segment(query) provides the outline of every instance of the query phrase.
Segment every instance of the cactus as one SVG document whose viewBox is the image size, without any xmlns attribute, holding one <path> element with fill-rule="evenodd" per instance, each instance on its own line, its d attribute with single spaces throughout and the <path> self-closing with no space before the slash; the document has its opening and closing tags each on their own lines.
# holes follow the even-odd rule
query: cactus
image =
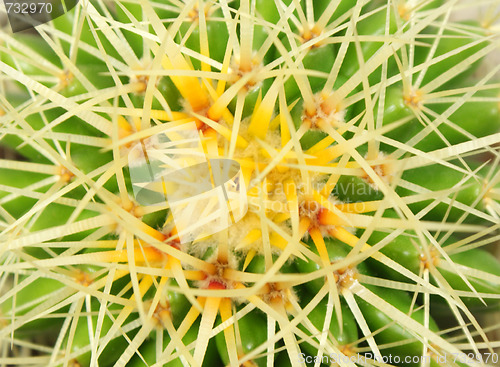
<svg viewBox="0 0 500 367">
<path fill-rule="evenodd" d="M 17 154 L 17 159 L 0 159 L 0 306 L 2 362 L 9 365 L 86 366 L 297 366 L 344 365 L 456 366 L 497 364 L 500 324 L 494 318 L 500 299 L 500 262 L 490 252 L 498 249 L 500 209 L 500 90 L 498 65 L 485 70 L 477 67 L 499 48 L 499 33 L 492 14 L 498 10 L 498 0 L 484 1 L 490 8 L 482 20 L 455 21 L 458 9 L 474 9 L 477 3 L 433 0 L 413 1 L 286 0 L 178 1 L 119 0 L 112 2 L 82 0 L 66 13 L 27 32 L 0 31 L 1 111 L 0 146 Z"/>
</svg>

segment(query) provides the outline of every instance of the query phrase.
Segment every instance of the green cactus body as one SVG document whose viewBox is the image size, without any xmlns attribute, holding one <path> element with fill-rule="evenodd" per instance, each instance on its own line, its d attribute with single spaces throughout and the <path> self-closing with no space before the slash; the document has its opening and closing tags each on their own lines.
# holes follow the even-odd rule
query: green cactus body
<svg viewBox="0 0 500 367">
<path fill-rule="evenodd" d="M 490 10 L 471 22 L 454 21 L 458 9 L 477 9 L 478 2 L 406 1 L 163 1 L 121 0 L 106 2 L 80 1 L 64 15 L 23 33 L 0 30 L 0 151 L 11 158 L 0 158 L 0 306 L 2 363 L 15 366 L 212 366 L 317 366 L 335 364 L 334 357 L 348 361 L 339 365 L 455 366 L 475 364 L 449 358 L 497 346 L 499 323 L 483 316 L 495 313 L 500 297 L 500 261 L 491 254 L 498 249 L 500 206 L 499 142 L 500 138 L 498 67 L 482 69 L 478 66 L 498 49 L 498 27 Z M 399 358 L 391 362 L 375 360 L 379 356 Z M 498 5 L 498 0 L 487 0 L 479 5 Z"/>
</svg>

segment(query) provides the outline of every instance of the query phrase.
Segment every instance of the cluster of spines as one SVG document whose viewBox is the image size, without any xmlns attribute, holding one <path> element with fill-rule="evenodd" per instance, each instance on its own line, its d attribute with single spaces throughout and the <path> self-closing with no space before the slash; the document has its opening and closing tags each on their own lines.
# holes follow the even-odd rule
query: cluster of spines
<svg viewBox="0 0 500 367">
<path fill-rule="evenodd" d="M 226 362 L 248 361 L 258 354 L 269 354 L 258 362 L 274 359 L 275 342 L 283 341 L 290 363 L 297 365 L 301 337 L 325 352 L 363 351 L 363 341 L 375 353 L 392 338 L 377 330 L 387 324 L 366 324 L 365 318 L 377 319 L 389 312 L 398 323 L 407 323 L 432 353 L 458 351 L 454 345 L 424 328 L 435 329 L 429 316 L 429 293 L 424 292 L 423 308 L 413 314 L 421 324 L 404 315 L 414 308 L 402 286 L 359 268 L 372 258 L 416 283 L 403 286 L 417 294 L 418 285 L 447 299 L 460 324 L 467 322 L 457 311 L 462 308 L 477 331 L 462 330 L 469 343 L 476 332 L 487 340 L 472 314 L 457 297 L 459 291 L 474 297 L 481 281 L 461 287 L 460 279 L 443 291 L 428 282 L 429 274 L 441 280 L 436 265 L 453 272 L 455 266 L 441 246 L 460 222 L 459 232 L 479 232 L 482 237 L 496 232 L 495 225 L 463 224 L 468 211 L 492 224 L 498 217 L 498 160 L 481 170 L 449 161 L 453 157 L 484 150 L 497 154 L 490 146 L 498 141 L 497 126 L 486 132 L 483 124 L 465 125 L 447 120 L 456 110 L 470 105 L 479 90 L 494 91 L 494 86 L 485 86 L 492 74 L 472 86 L 436 90 L 434 98 L 465 92 L 449 109 L 444 101 L 444 118 L 433 120 L 451 127 L 440 133 L 423 112 L 434 118 L 440 112 L 426 107 L 433 98 L 429 91 L 451 81 L 452 74 L 435 72 L 454 62 L 452 51 L 437 47 L 448 38 L 430 44 L 429 58 L 421 63 L 427 77 L 417 81 L 431 86 L 415 90 L 406 86 L 398 97 L 397 84 L 386 87 L 395 76 L 387 72 L 391 61 L 404 68 L 412 64 L 412 52 L 392 55 L 390 34 L 404 31 L 409 9 L 393 25 L 392 4 L 376 10 L 342 1 L 337 15 L 334 6 L 314 2 L 318 23 L 328 24 L 329 16 L 317 17 L 322 5 L 333 19 L 330 29 L 309 26 L 312 8 L 296 9 L 290 3 L 265 18 L 266 4 L 243 2 L 237 10 L 221 5 L 189 6 L 167 15 L 167 28 L 150 5 L 143 8 L 144 20 L 136 16 L 137 5 L 118 4 L 114 31 L 92 5 L 85 9 L 96 26 L 78 18 L 66 35 L 77 33 L 91 51 L 86 61 L 79 53 L 44 39 L 55 48 L 64 70 L 56 83 L 28 67 L 47 65 L 36 60 L 20 65 L 32 51 L 16 50 L 15 37 L 10 37 L 15 56 L 2 62 L 2 70 L 16 81 L 35 80 L 32 90 L 46 103 L 41 114 L 36 99 L 17 105 L 5 98 L 7 116 L 20 117 L 22 131 L 16 133 L 12 122 L 6 131 L 16 145 L 25 140 L 23 153 L 35 163 L 3 162 L 7 171 L 38 173 L 44 178 L 20 175 L 36 205 L 29 210 L 13 183 L 7 183 L 11 206 L 4 214 L 7 249 L 4 268 L 27 293 L 29 284 L 45 277 L 39 269 L 50 269 L 48 278 L 56 278 L 54 295 L 30 309 L 30 296 L 4 334 L 21 329 L 22 325 L 65 303 L 69 296 L 76 299 L 67 314 L 51 363 L 56 363 L 64 349 L 66 363 L 75 356 L 80 364 L 95 362 L 99 354 L 103 363 L 115 363 L 94 338 L 106 346 L 117 334 L 129 343 L 117 364 L 124 365 L 158 323 L 157 340 L 144 343 L 153 359 L 160 351 L 167 360 L 175 350 L 191 365 L 209 355 L 211 336 L 218 331 L 228 352 Z M 201 249 L 197 256 L 189 255 L 190 247 L 181 247 L 162 210 L 137 206 L 127 191 L 125 152 L 132 142 L 151 135 L 149 119 L 157 132 L 163 124 L 194 120 L 207 141 L 207 151 L 215 156 L 228 154 L 246 164 L 246 178 L 258 177 L 249 197 L 261 205 L 252 214 L 259 220 L 237 225 L 216 238 L 232 237 L 232 232 L 248 230 L 247 243 L 260 242 L 238 259 L 224 240 L 190 245 Z M 245 333 L 231 327 L 231 319 L 251 311 L 257 321 L 262 317 L 253 307 L 267 314 L 267 340 L 257 337 L 253 353 L 242 349 Z M 448 27 L 464 41 L 461 64 L 464 68 L 494 47 L 480 37 L 476 42 L 484 49 L 471 47 L 471 27 Z M 263 49 L 254 50 L 264 58 L 275 48 L 283 70 L 261 68 L 252 57 L 252 37 L 264 32 Z M 104 92 L 96 89 L 98 80 L 90 82 L 92 73 L 82 71 L 103 50 L 109 57 L 102 62 Z M 331 329 L 334 338 L 309 335 L 340 326 L 350 317 L 362 333 L 345 336 Z M 184 294 L 191 303 L 189 312 L 175 315 L 164 294 L 170 289 L 172 298 Z M 423 9 L 415 30 L 431 26 L 445 8 L 439 12 Z M 494 298 L 499 286 L 493 271 L 486 268 L 486 298 Z M 186 332 L 196 330 L 198 341 L 191 356 L 179 341 Z M 159 37 L 160 43 L 146 39 L 133 46 L 140 34 L 127 33 L 128 24 Z M 396 326 L 392 341 L 401 348 L 414 337 Z M 420 123 L 427 127 L 408 141 L 394 133 L 397 126 L 416 131 Z M 326 324 L 312 320 L 309 311 L 320 310 L 327 294 Z M 301 258 L 306 262 L 300 274 L 288 273 L 281 267 Z M 468 243 L 472 249 L 480 236 L 450 241 L 456 250 Z M 330 174 L 317 192 L 312 182 L 316 171 Z M 272 47 L 273 19 L 286 35 Z M 217 58 L 214 46 L 226 28 L 228 41 Z M 338 49 L 339 61 L 332 62 L 336 48 L 327 42 L 337 35 L 345 40 Z M 397 256 L 397 246 L 417 253 L 405 263 Z M 440 187 L 441 179 L 427 183 L 427 175 L 442 174 L 452 181 Z M 345 194 L 343 204 L 328 198 L 333 190 Z M 486 135 L 471 147 L 460 143 L 478 135 Z M 354 183 L 369 194 L 348 195 Z M 271 188 L 285 180 L 282 194 L 267 188 L 272 176 Z M 319 60 L 331 63 L 329 75 L 323 74 Z M 380 154 L 381 144 L 397 149 L 388 155 Z M 431 130 L 437 134 L 440 151 L 432 145 Z M 231 69 L 237 74 L 230 79 L 234 89 L 223 78 Z M 57 42 L 77 40 L 55 33 Z M 476 103 L 496 101 L 495 97 L 478 97 Z M 366 233 L 354 233 L 345 227 L 367 228 Z M 357 27 L 349 26 L 347 20 L 360 17 Z M 439 168 L 425 172 L 430 161 L 437 163 Z M 299 241 L 308 233 L 310 249 Z M 69 207 L 68 213 L 51 217 L 63 207 Z M 199 329 L 190 328 L 202 312 Z M 272 202 L 282 205 L 277 211 L 265 205 Z M 130 70 L 131 80 L 120 75 L 122 70 Z M 101 331 L 87 328 L 92 322 L 102 327 Z M 88 109 L 70 110 L 90 101 Z M 113 151 L 106 155 L 88 145 Z M 308 304 L 307 288 L 316 293 Z M 96 316 L 81 316 L 82 307 Z M 98 264 L 94 274 L 85 264 Z M 369 288 L 372 283 L 394 289 Z M 397 234 L 380 235 L 391 227 Z M 137 319 L 145 323 L 136 334 Z M 438 197 L 437 206 L 424 201 Z M 162 351 L 169 334 L 173 341 Z M 463 188 L 455 196 L 453 184 Z M 223 328 L 215 326 L 219 313 Z M 440 63 L 439 54 L 451 53 Z M 142 363 L 137 354 L 130 363 Z M 391 89 L 396 89 L 394 100 L 389 99 Z M 384 210 L 391 207 L 399 208 L 392 214 Z M 387 247 L 391 238 L 401 242 Z M 401 158 L 408 150 L 414 157 Z M 210 26 L 222 32 L 210 34 Z M 498 122 L 498 110 L 490 113 Z M 16 277 L 26 272 L 28 277 L 20 280 Z M 318 349 L 302 347 L 310 354 Z M 4 297 L 10 306 L 15 298 Z M 77 135 L 75 126 L 85 126 Z M 415 343 L 418 354 L 423 344 Z M 324 86 L 322 94 L 312 94 Z M 151 25 L 138 24 L 147 19 Z M 343 81 L 341 69 L 348 74 Z"/>
</svg>

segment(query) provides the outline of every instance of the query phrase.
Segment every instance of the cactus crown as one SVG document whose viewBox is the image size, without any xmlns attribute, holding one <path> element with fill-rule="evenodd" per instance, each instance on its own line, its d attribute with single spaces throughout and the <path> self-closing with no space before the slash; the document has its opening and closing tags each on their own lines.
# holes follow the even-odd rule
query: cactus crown
<svg viewBox="0 0 500 367">
<path fill-rule="evenodd" d="M 494 364 L 500 323 L 493 320 L 500 293 L 500 264 L 487 250 L 496 249 L 500 211 L 500 127 L 498 65 L 484 71 L 476 71 L 480 62 L 499 47 L 498 27 L 492 18 L 462 23 L 451 17 L 459 8 L 474 8 L 474 2 L 440 1 L 263 1 L 80 1 L 68 13 L 29 32 L 0 32 L 1 108 L 0 145 L 17 151 L 17 159 L 0 159 L 0 242 L 2 347 L 9 365 L 40 363 L 52 366 L 202 366 L 295 366 L 337 363 L 344 365 L 472 365 L 472 356 Z M 486 320 L 479 318 L 481 310 L 492 310 Z M 497 1 L 485 1 L 493 10 Z"/>
</svg>

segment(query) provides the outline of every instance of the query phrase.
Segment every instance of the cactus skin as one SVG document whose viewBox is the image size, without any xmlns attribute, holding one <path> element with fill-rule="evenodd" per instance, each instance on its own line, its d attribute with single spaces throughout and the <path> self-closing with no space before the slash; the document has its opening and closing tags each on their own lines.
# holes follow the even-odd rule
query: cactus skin
<svg viewBox="0 0 500 367">
<path fill-rule="evenodd" d="M 500 327 L 476 323 L 483 311 L 498 309 L 500 297 L 500 262 L 488 252 L 498 246 L 498 221 L 500 217 L 500 176 L 499 172 L 500 94 L 497 75 L 477 73 L 479 64 L 494 50 L 499 31 L 488 20 L 463 22 L 448 20 L 455 6 L 441 1 L 289 1 L 118 1 L 110 6 L 94 1 L 81 1 L 68 13 L 29 33 L 1 33 L 0 146 L 19 152 L 19 161 L 0 159 L 0 334 L 2 342 L 24 346 L 27 359 L 45 358 L 46 365 L 113 366 L 304 366 L 300 358 L 351 357 L 399 357 L 393 365 L 414 366 L 404 358 L 430 355 L 430 366 L 448 366 L 439 356 L 466 353 L 487 343 L 483 331 Z M 177 234 L 183 230 L 168 203 L 150 205 L 140 201 L 133 191 L 134 145 L 153 146 L 148 138 L 193 122 L 206 158 L 233 159 L 240 164 L 249 211 L 226 230 L 185 243 Z M 179 135 L 168 135 L 170 144 L 179 144 Z M 38 346 L 40 333 L 51 343 Z M 192 220 L 195 229 L 204 224 Z"/>
</svg>

